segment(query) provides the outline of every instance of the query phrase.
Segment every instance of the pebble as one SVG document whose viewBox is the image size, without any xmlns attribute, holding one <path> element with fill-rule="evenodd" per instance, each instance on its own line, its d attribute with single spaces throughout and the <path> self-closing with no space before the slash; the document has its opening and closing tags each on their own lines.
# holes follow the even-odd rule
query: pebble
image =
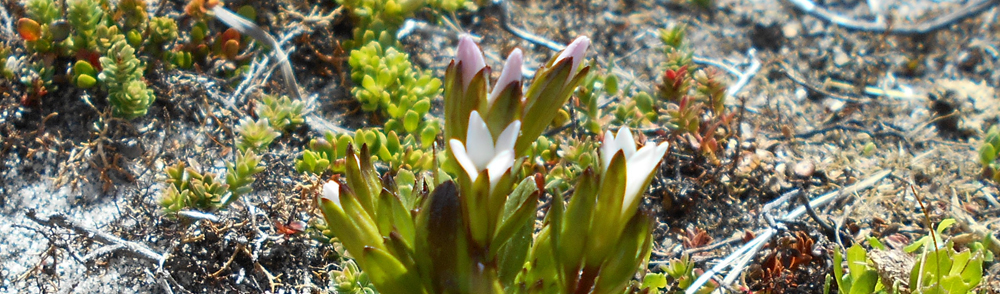
<svg viewBox="0 0 1000 294">
<path fill-rule="evenodd" d="M 810 178 L 815 172 L 815 164 L 810 160 L 806 159 L 800 161 L 796 163 L 793 169 L 795 175 L 801 178 Z"/>
</svg>

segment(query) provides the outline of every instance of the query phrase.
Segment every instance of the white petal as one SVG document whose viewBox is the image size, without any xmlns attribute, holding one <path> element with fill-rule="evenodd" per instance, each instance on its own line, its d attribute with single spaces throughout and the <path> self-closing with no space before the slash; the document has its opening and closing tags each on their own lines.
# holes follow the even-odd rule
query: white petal
<svg viewBox="0 0 1000 294">
<path fill-rule="evenodd" d="M 608 129 L 605 134 L 600 152 L 600 156 L 602 160 L 602 171 L 606 172 L 614 155 L 620 148 L 616 143 L 613 133 Z"/>
<path fill-rule="evenodd" d="M 455 158 L 459 163 L 462 168 L 466 171 L 470 178 L 473 182 L 477 179 L 479 172 L 475 165 L 469 157 L 464 146 L 463 146 L 462 142 L 456 139 L 450 139 L 449 143 L 451 147 L 453 154 Z"/>
<path fill-rule="evenodd" d="M 497 139 L 495 146 L 494 152 L 499 153 L 508 150 L 512 151 L 515 145 L 520 131 L 521 123 L 519 120 L 514 120 L 516 121 L 510 123 L 502 132 Z"/>
<path fill-rule="evenodd" d="M 340 194 L 339 196 L 340 190 L 340 185 L 335 181 L 329 181 L 323 185 L 322 196 L 323 199 L 327 199 L 335 203 L 339 207 L 341 207 Z"/>
<path fill-rule="evenodd" d="M 456 54 L 455 61 L 457 63 L 461 62 L 463 66 L 459 69 L 462 71 L 464 88 L 467 88 L 473 78 L 485 65 L 482 53 L 480 49 L 468 34 L 463 34 L 460 38 Z"/>
<path fill-rule="evenodd" d="M 634 156 L 627 161 L 626 188 L 624 196 L 622 213 L 625 213 L 627 208 L 634 202 L 638 200 L 645 191 L 643 185 L 654 169 L 661 160 L 663 155 L 667 149 L 668 144 L 664 143 L 659 145 L 648 144 L 636 152 Z"/>
<path fill-rule="evenodd" d="M 490 95 L 488 97 L 488 104 L 491 108 L 494 101 L 505 88 L 510 84 L 514 82 L 520 81 L 521 77 L 522 57 L 522 53 L 520 49 L 516 48 L 509 55 L 499 78 L 491 91 Z"/>
<path fill-rule="evenodd" d="M 511 168 L 514 162 L 513 150 L 504 150 L 491 160 L 487 167 L 490 183 L 490 187 L 491 191 L 492 191 L 504 173 Z"/>
<path fill-rule="evenodd" d="M 669 144 L 668 142 L 664 142 L 657 145 L 656 146 L 656 157 L 660 162 L 669 148 Z M 650 145 L 654 144 L 654 142 L 649 142 Z"/>
<path fill-rule="evenodd" d="M 615 139 L 617 146 L 623 150 L 626 159 L 630 159 L 636 152 L 636 146 L 635 141 L 633 137 L 629 128 L 627 126 L 620 128 Z"/>
<path fill-rule="evenodd" d="M 488 127 L 478 112 L 474 110 L 470 113 L 469 126 L 467 131 L 467 135 L 465 143 L 469 157 L 474 164 L 478 171 L 484 169 L 493 157 L 495 153 L 494 141 Z"/>
</svg>

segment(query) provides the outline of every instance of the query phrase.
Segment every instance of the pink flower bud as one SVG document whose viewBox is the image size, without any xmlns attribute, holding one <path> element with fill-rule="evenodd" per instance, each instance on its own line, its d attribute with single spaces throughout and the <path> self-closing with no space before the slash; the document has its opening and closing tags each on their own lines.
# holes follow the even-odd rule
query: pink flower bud
<svg viewBox="0 0 1000 294">
<path fill-rule="evenodd" d="M 455 59 L 456 64 L 461 63 L 460 71 L 461 71 L 463 79 L 463 89 L 467 89 L 473 78 L 477 73 L 485 67 L 484 58 L 480 49 L 468 34 L 463 34 L 460 38 Z"/>
<path fill-rule="evenodd" d="M 488 105 L 492 106 L 493 103 L 502 91 L 509 85 L 515 82 L 519 82 L 521 78 L 521 74 L 523 59 L 521 50 L 516 48 L 511 52 L 506 60 L 505 64 L 500 76 L 488 97 Z"/>
<path fill-rule="evenodd" d="M 587 49 L 590 43 L 590 39 L 585 36 L 579 36 L 570 44 L 562 51 L 556 60 L 556 64 L 560 61 L 565 58 L 572 57 L 573 64 L 571 70 L 571 74 L 575 74 L 580 64 L 583 60 Z"/>
</svg>

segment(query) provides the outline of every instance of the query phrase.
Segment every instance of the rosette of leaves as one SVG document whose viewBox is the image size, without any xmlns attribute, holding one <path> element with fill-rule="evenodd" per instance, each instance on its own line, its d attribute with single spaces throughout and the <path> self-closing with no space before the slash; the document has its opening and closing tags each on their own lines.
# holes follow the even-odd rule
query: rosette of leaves
<svg viewBox="0 0 1000 294">
<path fill-rule="evenodd" d="M 164 44 L 174 41 L 178 36 L 178 29 L 176 21 L 168 17 L 155 17 L 151 19 L 150 26 L 150 40 L 155 43 L 160 44 Z"/>
<path fill-rule="evenodd" d="M 308 148 L 304 150 L 302 156 L 295 161 L 295 167 L 297 172 L 304 173 L 322 174 L 329 170 L 335 173 L 344 173 L 344 157 L 346 154 L 347 146 L 352 143 L 352 139 L 350 135 L 342 134 L 338 136 L 331 132 L 327 132 L 322 138 L 313 138 L 308 144 Z"/>
<path fill-rule="evenodd" d="M 163 48 L 178 38 L 178 29 L 176 21 L 168 17 L 155 17 L 150 20 L 148 32 L 149 32 L 149 42 L 146 47 L 149 51 L 151 55 L 163 58 L 167 61 L 170 56 L 164 52 Z"/>
<path fill-rule="evenodd" d="M 102 24 L 97 27 L 96 35 L 97 37 L 97 47 L 99 52 L 106 56 L 112 55 L 112 47 L 120 41 L 126 40 L 126 36 L 120 32 L 118 27 L 114 25 L 106 25 Z"/>
<path fill-rule="evenodd" d="M 411 16 L 414 11 L 424 6 L 426 0 L 337 0 L 337 2 L 349 10 L 357 22 L 359 28 L 364 28 L 374 21 L 381 21 L 393 27 L 397 27 L 402 24 L 403 20 Z"/>
<path fill-rule="evenodd" d="M 352 89 L 352 94 L 361 102 L 363 111 L 377 111 L 389 117 L 384 128 L 401 133 L 411 133 L 420 134 L 422 143 L 427 147 L 441 130 L 437 123 L 426 120 L 425 117 L 431 106 L 430 100 L 441 92 L 441 81 L 433 76 L 427 71 L 418 71 L 413 68 L 408 55 L 392 47 L 384 49 L 378 41 L 370 41 L 363 47 L 351 52 L 349 62 L 352 68 L 351 76 L 357 86 Z"/>
<path fill-rule="evenodd" d="M 278 132 L 271 126 L 268 118 L 264 117 L 260 118 L 256 122 L 252 119 L 248 117 L 240 120 L 240 123 L 237 129 L 238 137 L 236 144 L 237 148 L 242 151 L 250 150 L 254 150 L 259 152 L 264 150 L 278 137 L 282 134 Z"/>
<path fill-rule="evenodd" d="M 113 17 L 121 22 L 123 30 L 129 32 L 134 30 L 141 33 L 144 30 L 149 19 L 147 10 L 147 6 L 144 0 L 123 0 L 119 1 Z"/>
<path fill-rule="evenodd" d="M 718 72 L 714 69 L 710 68 L 699 70 L 694 74 L 694 79 L 697 85 L 696 91 L 697 89 L 698 96 L 702 97 L 702 101 L 706 101 L 713 112 L 713 116 L 718 117 L 724 115 L 725 112 L 726 86 L 720 81 Z"/>
<path fill-rule="evenodd" d="M 292 100 L 286 96 L 278 97 L 271 95 L 264 95 L 261 100 L 256 110 L 258 117 L 267 118 L 273 128 L 282 131 L 289 131 L 304 123 L 304 110 L 305 106 L 304 102 L 297 100 Z"/>
<path fill-rule="evenodd" d="M 261 161 L 261 157 L 252 151 L 237 151 L 235 162 L 226 162 L 227 170 L 225 184 L 212 173 L 201 173 L 191 168 L 187 168 L 183 162 L 179 162 L 165 169 L 167 176 L 167 187 L 159 200 L 160 204 L 168 214 L 176 213 L 185 209 L 195 209 L 203 211 L 213 211 L 226 207 L 243 195 L 252 191 L 251 184 L 257 179 L 253 176 L 265 169 Z"/>
<path fill-rule="evenodd" d="M 75 0 L 68 3 L 67 17 L 69 23 L 73 28 L 73 32 L 71 37 L 73 41 L 73 47 L 76 51 L 78 57 L 89 62 L 95 62 L 98 55 L 97 38 L 97 29 L 104 15 L 104 11 L 96 0 Z"/>
<path fill-rule="evenodd" d="M 265 168 L 261 163 L 261 157 L 251 150 L 237 151 L 235 161 L 226 163 L 227 169 L 226 181 L 231 194 L 221 202 L 221 207 L 226 206 L 236 200 L 241 196 L 251 192 L 252 190 L 251 185 L 256 179 L 254 175 L 263 171 Z"/>
<path fill-rule="evenodd" d="M 331 272 L 332 279 L 331 280 L 332 288 L 336 289 L 336 293 L 361 294 L 375 294 L 379 293 L 372 284 L 368 274 L 360 270 L 354 260 L 348 259 L 340 263 L 342 270 Z"/>
<path fill-rule="evenodd" d="M 143 76 L 145 65 L 136 57 L 134 48 L 125 41 L 120 39 L 108 49 L 108 54 L 100 59 L 103 70 L 97 77 L 104 84 L 108 92 L 108 98 L 115 115 L 128 119 L 145 115 L 149 107 L 155 99 L 153 91 L 146 86 Z"/>
<path fill-rule="evenodd" d="M 217 180 L 214 174 L 208 173 L 203 174 L 191 168 L 188 168 L 183 162 L 179 162 L 174 165 L 166 168 L 167 180 L 167 186 L 159 202 L 160 204 L 168 214 L 175 213 L 185 209 L 192 208 L 205 211 L 211 211 L 217 209 L 220 205 L 224 196 L 228 191 L 228 187 Z"/>
<path fill-rule="evenodd" d="M 667 58 L 663 64 L 664 68 L 676 70 L 682 67 L 691 65 L 693 54 L 685 40 L 687 25 L 683 24 L 679 24 L 666 29 L 659 29 L 659 35 L 661 40 L 664 45 L 664 53 Z"/>
<path fill-rule="evenodd" d="M 647 274 L 643 284 L 647 286 L 653 277 L 662 277 L 663 281 L 662 288 L 668 284 L 675 285 L 676 289 L 687 290 L 694 281 L 698 278 L 699 274 L 695 270 L 695 264 L 687 254 L 683 254 L 679 259 L 670 260 L 666 265 L 659 266 L 665 272 L 661 274 Z M 713 292 L 716 288 L 715 284 L 709 283 L 694 293 L 707 294 Z"/>
</svg>

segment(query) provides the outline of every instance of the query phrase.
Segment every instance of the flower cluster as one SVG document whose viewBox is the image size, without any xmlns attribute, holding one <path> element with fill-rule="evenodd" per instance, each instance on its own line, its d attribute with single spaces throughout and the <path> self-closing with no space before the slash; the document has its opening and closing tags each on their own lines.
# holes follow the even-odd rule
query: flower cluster
<svg viewBox="0 0 1000 294">
<path fill-rule="evenodd" d="M 444 81 L 445 113 L 445 166 L 404 191 L 397 182 L 405 169 L 380 174 L 374 169 L 372 152 L 382 143 L 346 147 L 343 177 L 326 183 L 318 201 L 329 228 L 379 291 L 391 293 L 485 293 L 586 292 L 591 289 L 599 294 L 624 290 L 651 248 L 651 215 L 639 212 L 640 201 L 669 145 L 650 142 L 639 148 L 628 127 L 604 134 L 598 161 L 578 175 L 576 188 L 568 204 L 555 194 L 538 235 L 534 220 L 539 199 L 545 192 L 545 178 L 540 174 L 528 174 L 517 168 L 527 154 L 538 153 L 530 147 L 558 113 L 590 68 L 581 66 L 590 39 L 580 37 L 538 71 L 528 90 L 522 94 L 520 78 L 523 54 L 517 48 L 511 52 L 497 81 L 488 87 L 489 69 L 481 52 L 469 36 L 461 36 L 454 61 L 448 67 Z M 589 151 L 575 150 L 582 157 Z M 329 154 L 337 153 L 331 143 Z"/>
</svg>

